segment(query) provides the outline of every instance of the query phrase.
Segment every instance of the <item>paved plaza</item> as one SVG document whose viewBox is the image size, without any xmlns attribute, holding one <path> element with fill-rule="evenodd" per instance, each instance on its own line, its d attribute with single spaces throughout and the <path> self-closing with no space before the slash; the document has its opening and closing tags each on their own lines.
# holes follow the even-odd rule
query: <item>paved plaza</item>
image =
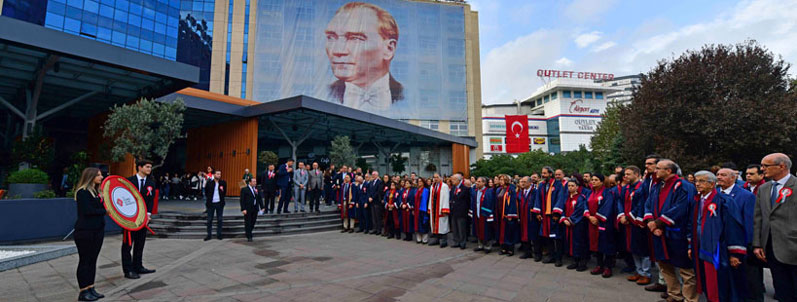
<svg viewBox="0 0 797 302">
<path fill-rule="evenodd" d="M 414 243 L 370 235 L 340 233 L 336 231 L 305 235 L 265 238 L 258 238 L 251 243 L 238 239 L 213 240 L 147 239 L 144 262 L 146 267 L 158 270 L 135 281 L 123 278 L 120 263 L 120 235 L 109 235 L 105 240 L 98 264 L 96 288 L 107 296 L 103 301 L 455 301 L 659 301 L 658 293 L 645 292 L 641 287 L 625 280 L 626 274 L 617 274 L 608 280 L 585 272 L 577 272 L 518 258 L 471 252 L 472 243 L 467 250 L 422 246 Z M 77 296 L 75 271 L 77 254 L 0 273 L 0 301 L 75 301 Z"/>
</svg>

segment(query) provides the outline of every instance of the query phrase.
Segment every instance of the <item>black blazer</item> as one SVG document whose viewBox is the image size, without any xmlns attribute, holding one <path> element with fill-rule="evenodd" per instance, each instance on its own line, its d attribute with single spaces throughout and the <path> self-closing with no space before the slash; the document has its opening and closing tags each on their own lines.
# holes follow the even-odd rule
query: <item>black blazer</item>
<svg viewBox="0 0 797 302">
<path fill-rule="evenodd" d="M 264 207 L 263 201 L 260 192 L 258 191 L 254 194 L 248 185 L 240 189 L 240 203 L 241 211 L 245 210 L 248 212 L 258 211 Z"/>
<path fill-rule="evenodd" d="M 145 202 L 148 213 L 151 213 L 154 206 L 154 199 L 156 192 L 156 184 L 153 177 L 151 176 L 146 177 L 144 186 L 140 188 L 139 192 L 141 193 Z M 140 184 L 138 180 L 136 175 L 127 178 L 137 189 Z"/>
<path fill-rule="evenodd" d="M 86 230 L 97 231 L 104 230 L 105 224 L 104 216 L 106 215 L 106 211 L 101 201 L 99 196 L 94 196 L 88 191 L 84 189 L 76 191 L 77 219 L 74 226 L 75 231 L 82 230 Z"/>
<path fill-rule="evenodd" d="M 470 205 L 470 188 L 465 186 L 464 184 L 460 184 L 459 188 L 459 192 L 457 192 L 457 186 L 452 186 L 450 194 L 450 204 L 452 216 L 460 218 L 467 217 L 469 211 Z"/>
<path fill-rule="evenodd" d="M 268 176 L 268 171 L 266 170 L 262 175 L 258 182 L 262 182 L 262 185 L 263 189 L 267 192 L 276 192 L 277 190 L 277 170 L 273 171 L 273 175 L 270 179 Z"/>
<path fill-rule="evenodd" d="M 207 182 L 205 188 L 206 206 L 210 206 L 212 203 L 212 201 L 216 183 L 214 179 Z M 225 180 L 219 180 L 219 196 L 222 207 L 226 205 L 225 200 L 226 193 L 229 188 L 228 188 Z"/>
<path fill-rule="evenodd" d="M 338 103 L 343 104 L 343 99 L 345 92 L 345 82 L 341 80 L 337 80 L 329 86 L 329 95 L 331 99 Z M 391 95 L 391 100 L 393 104 L 399 101 L 404 99 L 403 92 L 403 87 L 401 83 L 395 80 L 391 74 L 389 77 L 389 87 Z"/>
</svg>

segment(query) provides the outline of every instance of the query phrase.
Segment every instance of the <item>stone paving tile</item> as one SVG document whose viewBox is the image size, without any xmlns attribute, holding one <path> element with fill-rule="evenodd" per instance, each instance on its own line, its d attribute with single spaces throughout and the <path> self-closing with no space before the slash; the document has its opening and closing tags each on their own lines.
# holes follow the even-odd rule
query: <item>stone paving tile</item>
<svg viewBox="0 0 797 302">
<path fill-rule="evenodd" d="M 657 294 L 646 292 L 639 286 L 626 281 L 624 273 L 608 279 L 513 257 L 500 256 L 495 253 L 487 255 L 466 250 L 432 247 L 370 235 L 328 232 L 315 234 L 259 239 L 252 243 L 241 240 L 208 241 L 149 238 L 145 249 L 144 265 L 159 270 L 154 274 L 144 275 L 138 281 L 122 278 L 119 256 L 120 236 L 110 236 L 105 239 L 98 263 L 96 288 L 109 296 L 105 301 L 185 301 L 192 302 L 225 301 L 447 301 L 465 302 L 470 301 L 658 301 Z M 0 301 L 74 301 L 77 296 L 75 273 L 77 254 L 0 273 Z"/>
</svg>

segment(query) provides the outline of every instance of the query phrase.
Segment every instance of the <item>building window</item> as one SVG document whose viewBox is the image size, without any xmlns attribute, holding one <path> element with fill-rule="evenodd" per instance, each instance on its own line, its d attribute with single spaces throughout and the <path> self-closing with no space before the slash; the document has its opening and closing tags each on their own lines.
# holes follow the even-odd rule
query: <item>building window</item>
<svg viewBox="0 0 797 302">
<path fill-rule="evenodd" d="M 555 92 L 551 94 L 550 97 L 551 100 L 556 100 L 558 95 L 558 94 L 559 93 Z"/>
<path fill-rule="evenodd" d="M 422 120 L 421 119 L 420 124 L 421 127 L 437 131 L 438 129 L 439 131 L 439 121 L 437 120 Z"/>
<path fill-rule="evenodd" d="M 467 122 L 457 121 L 451 121 L 450 124 L 450 132 L 448 132 L 452 135 L 459 136 L 466 136 L 468 135 Z"/>
<path fill-rule="evenodd" d="M 585 91 L 584 94 L 584 98 L 587 99 L 593 99 L 593 95 L 591 91 Z"/>
<path fill-rule="evenodd" d="M 582 96 L 582 92 L 580 91 L 573 91 L 573 98 L 581 98 Z"/>
<path fill-rule="evenodd" d="M 543 104 L 542 99 L 537 99 L 536 102 L 536 106 L 541 106 Z"/>
<path fill-rule="evenodd" d="M 550 100 L 548 95 L 547 95 L 543 97 L 544 103 L 548 103 L 549 101 Z"/>
<path fill-rule="evenodd" d="M 603 99 L 603 92 L 595 92 L 595 98 L 598 99 Z"/>
<path fill-rule="evenodd" d="M 571 91 L 567 90 L 563 91 L 563 98 L 571 98 Z"/>
</svg>

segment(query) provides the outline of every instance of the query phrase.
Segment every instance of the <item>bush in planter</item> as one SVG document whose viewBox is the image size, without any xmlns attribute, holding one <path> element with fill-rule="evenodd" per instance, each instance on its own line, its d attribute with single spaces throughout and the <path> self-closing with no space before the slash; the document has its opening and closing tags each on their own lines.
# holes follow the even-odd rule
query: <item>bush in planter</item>
<svg viewBox="0 0 797 302">
<path fill-rule="evenodd" d="M 48 175 L 44 172 L 38 169 L 31 168 L 17 171 L 11 173 L 8 178 L 8 183 L 13 184 L 46 184 L 50 181 Z"/>
<path fill-rule="evenodd" d="M 56 198 L 56 194 L 51 190 L 45 190 L 43 191 L 42 191 L 34 193 L 34 198 L 41 199 L 43 199 Z"/>
</svg>

